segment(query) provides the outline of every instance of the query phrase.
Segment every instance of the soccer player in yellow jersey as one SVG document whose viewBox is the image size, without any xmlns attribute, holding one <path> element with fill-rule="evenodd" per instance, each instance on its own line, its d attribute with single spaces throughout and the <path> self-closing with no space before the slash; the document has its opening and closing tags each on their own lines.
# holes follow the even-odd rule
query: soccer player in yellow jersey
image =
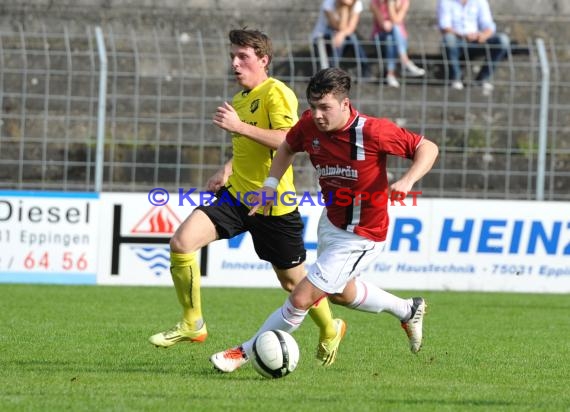
<svg viewBox="0 0 570 412">
<path fill-rule="evenodd" d="M 251 233 L 256 252 L 260 258 L 271 263 L 282 287 L 289 292 L 305 275 L 304 263 L 306 256 L 302 235 L 303 225 L 298 209 L 288 200 L 275 202 L 268 219 L 260 215 L 248 216 L 250 209 L 243 200 L 244 195 L 261 187 L 268 173 L 275 150 L 283 141 L 287 132 L 298 120 L 298 102 L 293 91 L 280 81 L 268 76 L 268 68 L 273 54 L 271 40 L 258 30 L 240 29 L 229 32 L 231 65 L 236 79 L 242 90 L 235 95 L 231 105 L 226 102 L 218 108 L 213 119 L 214 124 L 232 134 L 233 158 L 208 180 L 206 189 L 217 193 L 217 200 L 211 205 L 197 207 L 179 227 L 170 241 L 171 257 L 171 272 L 178 299 L 183 309 L 183 319 L 171 329 L 151 336 L 149 342 L 160 347 L 168 347 L 180 342 L 203 342 L 207 337 L 206 324 L 202 316 L 200 286 L 200 270 L 195 254 L 202 247 L 218 239 L 227 239 L 247 231 Z M 332 318 L 327 299 L 323 299 L 312 307 L 309 314 L 320 329 L 317 357 L 325 366 L 333 363 L 346 328 L 344 320 Z M 283 192 L 295 192 L 292 168 L 288 168 L 276 191 L 280 199 Z M 239 367 L 247 362 L 246 354 L 237 350 L 227 355 L 239 360 Z"/>
</svg>

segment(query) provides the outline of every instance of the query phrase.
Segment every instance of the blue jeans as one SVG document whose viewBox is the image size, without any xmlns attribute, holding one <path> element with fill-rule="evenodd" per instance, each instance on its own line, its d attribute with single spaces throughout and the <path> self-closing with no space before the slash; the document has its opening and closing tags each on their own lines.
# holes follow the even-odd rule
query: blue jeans
<svg viewBox="0 0 570 412">
<path fill-rule="evenodd" d="M 401 54 L 407 54 L 408 44 L 407 39 L 403 34 L 399 26 L 394 26 L 391 32 L 380 32 L 375 35 L 375 41 L 380 42 L 380 46 L 384 46 L 384 57 L 386 61 L 386 69 L 391 72 L 395 71 L 397 59 Z"/>
<path fill-rule="evenodd" d="M 496 33 L 483 44 L 475 42 L 470 42 L 465 39 L 450 33 L 446 33 L 443 37 L 443 45 L 449 62 L 450 74 L 450 78 L 455 81 L 461 81 L 462 77 L 462 72 L 460 64 L 460 57 L 464 56 L 470 59 L 480 56 L 485 56 L 486 63 L 479 73 L 476 79 L 478 81 L 485 81 L 492 75 L 496 67 L 497 63 L 505 58 L 510 48 L 510 39 L 505 33 Z"/>
<path fill-rule="evenodd" d="M 334 33 L 334 32 L 330 30 L 323 35 L 328 45 L 327 49 L 328 53 L 332 54 L 332 62 L 329 57 L 329 65 L 333 67 L 340 67 L 340 61 L 343 55 L 347 45 L 351 45 L 353 48 L 357 62 L 361 67 L 361 72 L 364 77 L 368 77 L 370 74 L 368 59 L 366 54 L 358 39 L 357 35 L 354 33 L 346 37 L 345 40 L 340 47 L 336 48 L 329 44 Z"/>
</svg>

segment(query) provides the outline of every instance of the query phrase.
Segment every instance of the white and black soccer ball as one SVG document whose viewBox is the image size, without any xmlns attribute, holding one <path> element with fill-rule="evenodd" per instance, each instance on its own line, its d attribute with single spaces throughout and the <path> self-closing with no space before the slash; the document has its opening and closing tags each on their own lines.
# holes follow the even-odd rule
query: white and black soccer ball
<svg viewBox="0 0 570 412">
<path fill-rule="evenodd" d="M 279 330 L 271 330 L 261 333 L 255 340 L 253 346 L 253 357 L 252 361 L 254 368 L 258 373 L 267 378 L 280 378 L 285 376 L 294 371 L 297 366 L 300 357 L 299 348 L 297 342 L 289 333 Z"/>
</svg>

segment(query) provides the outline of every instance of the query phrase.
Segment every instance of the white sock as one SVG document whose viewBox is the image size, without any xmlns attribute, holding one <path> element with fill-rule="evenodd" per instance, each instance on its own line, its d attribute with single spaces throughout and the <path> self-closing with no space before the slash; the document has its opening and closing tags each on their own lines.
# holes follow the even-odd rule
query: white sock
<svg viewBox="0 0 570 412">
<path fill-rule="evenodd" d="M 367 312 L 378 313 L 385 311 L 393 315 L 402 321 L 408 320 L 411 317 L 412 303 L 411 299 L 402 299 L 381 289 L 375 285 L 363 280 L 355 279 L 356 292 L 356 296 L 353 302 L 348 305 L 348 307 L 358 310 Z"/>
<path fill-rule="evenodd" d="M 261 327 L 252 338 L 241 345 L 247 356 L 251 358 L 253 351 L 253 343 L 258 335 L 266 331 L 277 329 L 290 333 L 292 333 L 300 326 L 307 314 L 308 310 L 304 311 L 296 308 L 291 304 L 288 297 L 283 305 L 269 316 Z"/>
</svg>

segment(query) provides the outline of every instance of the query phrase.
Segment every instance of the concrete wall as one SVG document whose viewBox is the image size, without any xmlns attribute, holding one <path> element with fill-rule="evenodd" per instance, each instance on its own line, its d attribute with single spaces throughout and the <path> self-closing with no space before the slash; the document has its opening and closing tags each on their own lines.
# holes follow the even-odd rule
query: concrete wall
<svg viewBox="0 0 570 412">
<path fill-rule="evenodd" d="M 198 30 L 208 32 L 219 30 L 224 33 L 231 28 L 248 26 L 267 31 L 273 37 L 279 37 L 284 31 L 300 38 L 307 38 L 316 19 L 321 0 L 284 0 L 280 1 L 244 0 L 1 0 L 0 5 L 0 32 L 18 31 L 22 26 L 26 31 L 42 30 L 47 27 L 59 31 L 64 24 L 70 31 L 84 31 L 86 25 L 101 25 L 113 28 L 117 32 L 133 29 L 138 30 L 157 30 L 167 34 L 185 31 L 189 32 Z M 491 5 L 500 30 L 508 32 L 514 40 L 523 43 L 533 37 L 552 38 L 558 40 L 568 38 L 567 28 L 570 21 L 570 0 L 491 0 Z M 415 0 L 410 10 L 408 24 L 411 34 L 411 39 L 420 38 L 435 45 L 439 39 L 439 34 L 435 26 L 435 12 L 437 0 Z M 369 0 L 364 0 L 366 5 L 359 28 L 359 33 L 367 39 L 371 28 L 371 15 L 367 7 Z"/>
<path fill-rule="evenodd" d="M 231 0 L 3 0 L 2 5 L 3 10 L 14 9 L 21 9 L 52 10 L 60 8 L 99 8 L 109 10 L 117 10 L 122 9 L 131 11 L 146 9 L 162 12 L 167 10 L 202 9 L 216 11 L 229 10 L 286 11 L 310 11 L 318 8 L 321 0 L 295 0 L 273 1 Z M 519 17 L 556 16 L 570 16 L 570 0 L 490 0 L 494 13 Z M 435 9 L 437 0 L 418 0 L 413 2 L 413 9 L 422 14 L 431 14 Z M 370 0 L 364 0 L 366 4 Z"/>
<path fill-rule="evenodd" d="M 205 17 L 201 23 L 206 23 L 217 18 L 230 16 L 238 20 L 265 22 L 267 19 L 278 26 L 284 26 L 288 24 L 298 25 L 300 20 L 311 25 L 320 5 L 320 0 L 285 0 L 281 1 L 243 0 L 3 0 L 0 5 L 0 18 L 5 25 L 8 19 L 15 21 L 30 21 L 38 17 L 66 20 L 75 15 L 92 22 L 97 21 L 104 22 L 120 17 L 127 20 L 177 19 L 186 20 L 197 14 Z M 491 0 L 491 6 L 496 18 L 501 21 L 535 21 L 540 20 L 546 23 L 554 21 L 570 21 L 570 0 Z M 409 17 L 433 18 L 438 0 L 418 0 L 413 2 Z M 369 0 L 364 0 L 367 9 Z"/>
</svg>

